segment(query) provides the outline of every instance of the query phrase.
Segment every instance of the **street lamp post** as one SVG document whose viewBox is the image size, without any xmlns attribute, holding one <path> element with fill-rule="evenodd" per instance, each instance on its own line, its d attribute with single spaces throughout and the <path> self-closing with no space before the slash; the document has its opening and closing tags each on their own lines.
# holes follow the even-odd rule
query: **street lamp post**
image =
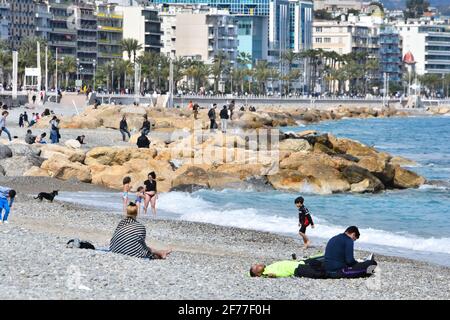
<svg viewBox="0 0 450 320">
<path fill-rule="evenodd" d="M 112 68 L 112 72 L 111 87 L 113 94 L 114 92 L 114 61 L 113 59 L 111 63 Z"/>
<path fill-rule="evenodd" d="M 96 75 L 96 61 L 94 58 L 93 63 L 93 72 L 94 70 L 93 79 L 93 92 L 95 92 L 95 84 L 96 80 L 95 82 L 96 78 L 95 79 Z"/>
<path fill-rule="evenodd" d="M 80 59 L 78 58 L 76 58 L 77 73 L 77 80 L 79 80 L 79 73 L 80 63 Z"/>
<path fill-rule="evenodd" d="M 230 92 L 233 96 L 233 69 L 232 67 L 230 71 L 231 83 L 230 87 L 231 91 L 230 89 L 231 92 Z"/>
<path fill-rule="evenodd" d="M 160 77 L 161 67 L 161 63 L 159 63 L 158 66 L 158 89 L 160 92 Z"/>
</svg>

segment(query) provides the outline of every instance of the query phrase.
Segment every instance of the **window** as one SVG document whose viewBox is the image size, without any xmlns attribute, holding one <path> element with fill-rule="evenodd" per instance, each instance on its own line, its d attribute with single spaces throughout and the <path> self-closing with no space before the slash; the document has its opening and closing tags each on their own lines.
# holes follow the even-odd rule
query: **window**
<svg viewBox="0 0 450 320">
<path fill-rule="evenodd" d="M 316 27 L 316 32 L 322 32 L 322 27 Z"/>
<path fill-rule="evenodd" d="M 331 38 L 324 38 L 324 43 L 331 43 Z"/>
<path fill-rule="evenodd" d="M 318 43 L 322 43 L 322 38 L 315 38 L 315 42 Z"/>
</svg>

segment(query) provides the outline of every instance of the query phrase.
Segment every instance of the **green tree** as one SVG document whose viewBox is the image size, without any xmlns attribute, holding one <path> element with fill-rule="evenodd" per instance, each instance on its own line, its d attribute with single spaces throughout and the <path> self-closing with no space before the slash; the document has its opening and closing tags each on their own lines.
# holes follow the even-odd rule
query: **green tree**
<svg viewBox="0 0 450 320">
<path fill-rule="evenodd" d="M 211 65 L 211 70 L 214 80 L 214 91 L 218 93 L 218 85 L 219 81 L 224 73 L 226 73 L 226 69 L 228 65 L 228 55 L 223 51 L 219 51 L 214 57 L 212 67 Z"/>
<path fill-rule="evenodd" d="M 122 39 L 120 43 L 123 51 L 127 53 L 128 58 L 131 62 L 131 57 L 133 54 L 133 63 L 137 63 L 136 62 L 137 51 L 142 50 L 142 44 L 139 44 L 138 40 L 131 38 L 124 38 L 126 39 Z"/>
<path fill-rule="evenodd" d="M 65 87 L 68 88 L 69 86 L 69 82 L 70 76 L 76 73 L 77 71 L 77 66 L 75 58 L 72 56 L 63 56 L 60 61 L 59 66 L 61 73 L 65 75 Z"/>
<path fill-rule="evenodd" d="M 406 0 L 406 10 L 404 11 L 404 15 L 405 19 L 412 18 L 418 18 L 422 17 L 424 13 L 428 11 L 429 3 L 427 0 Z"/>
</svg>

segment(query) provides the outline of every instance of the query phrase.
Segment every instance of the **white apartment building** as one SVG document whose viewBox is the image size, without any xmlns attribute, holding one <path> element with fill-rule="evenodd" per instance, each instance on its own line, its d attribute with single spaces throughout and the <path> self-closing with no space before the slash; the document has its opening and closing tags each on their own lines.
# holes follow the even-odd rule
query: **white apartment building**
<svg viewBox="0 0 450 320">
<path fill-rule="evenodd" d="M 399 31 L 402 41 L 403 46 L 402 53 L 403 57 L 408 52 L 412 53 L 416 62 L 415 71 L 420 75 L 429 73 L 442 74 L 450 73 L 450 26 L 449 21 L 408 21 L 407 23 L 401 22 L 396 26 Z"/>
<path fill-rule="evenodd" d="M 370 26 L 365 22 L 361 22 L 357 21 L 351 17 L 348 21 L 323 21 L 317 20 L 313 22 L 313 49 L 322 49 L 326 51 L 334 51 L 340 54 L 349 54 L 347 53 L 362 51 L 370 53 L 374 53 L 376 51 L 378 38 L 377 37 L 378 28 L 376 25 Z"/>
<path fill-rule="evenodd" d="M 231 63 L 235 63 L 237 56 L 238 40 L 237 25 L 235 16 L 231 15 L 226 11 L 214 9 L 199 5 L 173 5 L 160 9 L 161 25 L 161 29 L 163 33 L 161 40 L 163 45 L 161 52 L 167 55 L 179 57 L 186 57 L 200 60 L 206 63 L 212 63 L 215 55 L 221 51 L 226 53 Z"/>
<path fill-rule="evenodd" d="M 314 10 L 325 10 L 330 12 L 341 11 L 347 11 L 348 9 L 361 10 L 363 6 L 363 2 L 360 0 L 314 0 Z"/>
</svg>

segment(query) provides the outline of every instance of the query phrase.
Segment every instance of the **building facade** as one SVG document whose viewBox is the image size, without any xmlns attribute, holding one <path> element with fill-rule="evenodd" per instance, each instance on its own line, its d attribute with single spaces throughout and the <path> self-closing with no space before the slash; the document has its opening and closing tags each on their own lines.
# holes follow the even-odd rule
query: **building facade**
<svg viewBox="0 0 450 320">
<path fill-rule="evenodd" d="M 77 59 L 77 65 L 79 77 L 80 80 L 91 80 L 93 77 L 97 62 L 97 18 L 95 14 L 95 7 L 93 4 L 85 3 L 80 3 L 77 7 L 76 13 L 78 21 L 77 22 L 77 51 L 76 55 Z"/>
<path fill-rule="evenodd" d="M 416 61 L 415 70 L 418 75 L 429 74 L 446 74 L 450 73 L 450 26 L 449 21 L 414 21 L 406 23 L 402 22 L 396 25 L 400 34 L 402 42 L 402 56 L 410 51 L 414 56 Z"/>
<path fill-rule="evenodd" d="M 17 50 L 24 39 L 35 36 L 35 1 L 31 0 L 10 0 L 10 28 L 9 32 L 10 40 L 10 44 L 13 50 Z"/>
<path fill-rule="evenodd" d="M 106 63 L 122 59 L 123 53 L 121 45 L 121 41 L 123 38 L 123 13 L 116 10 L 116 5 L 112 3 L 98 3 L 96 8 L 97 12 L 97 44 L 98 48 L 97 53 L 98 61 L 98 65 L 102 65 Z"/>
<path fill-rule="evenodd" d="M 10 9 L 10 2 L 6 0 L 1 0 L 0 3 L 0 40 L 9 40 L 9 34 L 11 17 L 10 14 L 11 14 Z"/>
<path fill-rule="evenodd" d="M 390 81 L 396 82 L 400 82 L 402 79 L 402 54 L 401 49 L 400 36 L 397 30 L 392 26 L 387 25 L 385 26 L 381 26 L 379 34 L 379 56 L 378 56 L 380 68 L 380 76 L 385 74 L 389 75 Z"/>
</svg>

